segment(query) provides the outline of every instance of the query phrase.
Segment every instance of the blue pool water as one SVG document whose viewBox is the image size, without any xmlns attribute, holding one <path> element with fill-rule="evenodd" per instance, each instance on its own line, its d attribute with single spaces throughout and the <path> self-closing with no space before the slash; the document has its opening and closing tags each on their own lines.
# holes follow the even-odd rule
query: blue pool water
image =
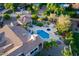
<svg viewBox="0 0 79 59">
<path fill-rule="evenodd" d="M 49 38 L 49 34 L 42 30 L 37 30 L 37 34 L 43 38 L 43 40 L 45 40 Z"/>
</svg>

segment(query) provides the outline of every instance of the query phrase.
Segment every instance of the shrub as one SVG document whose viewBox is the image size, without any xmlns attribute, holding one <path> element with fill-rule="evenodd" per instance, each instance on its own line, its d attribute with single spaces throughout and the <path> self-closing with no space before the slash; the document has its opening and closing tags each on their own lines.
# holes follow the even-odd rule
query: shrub
<svg viewBox="0 0 79 59">
<path fill-rule="evenodd" d="M 51 46 L 50 42 L 44 42 L 44 46 L 43 44 L 44 48 L 45 49 L 49 49 Z"/>
<path fill-rule="evenodd" d="M 37 21 L 36 20 L 32 20 L 32 24 L 36 25 L 37 23 Z"/>
<path fill-rule="evenodd" d="M 65 56 L 72 56 L 73 55 L 70 49 L 71 48 L 63 48 L 65 49 L 60 52 Z"/>
<path fill-rule="evenodd" d="M 37 20 L 38 18 L 38 16 L 36 14 L 32 14 L 32 18 L 33 20 Z"/>
<path fill-rule="evenodd" d="M 50 25 L 50 23 L 51 22 L 47 21 L 47 24 Z"/>
<path fill-rule="evenodd" d="M 58 47 L 58 43 L 57 45 L 56 41 L 52 40 L 51 42 L 44 42 L 44 46 L 43 44 L 44 48 L 44 49 L 48 49 L 52 47 L 53 46 L 54 47 Z"/>
<path fill-rule="evenodd" d="M 62 35 L 62 32 L 57 31 L 59 35 Z"/>
<path fill-rule="evenodd" d="M 20 18 L 20 15 L 17 15 L 16 17 L 17 19 Z"/>
<path fill-rule="evenodd" d="M 36 20 L 40 21 L 43 21 L 43 18 L 39 18 Z"/>
<path fill-rule="evenodd" d="M 68 44 L 69 46 L 70 42 L 74 39 L 73 37 L 73 33 L 71 32 L 67 32 L 65 35 L 65 40 L 64 40 L 67 46 Z"/>
<path fill-rule="evenodd" d="M 58 31 L 62 33 L 65 32 L 69 31 L 69 30 L 71 26 L 71 22 L 70 19 L 71 21 L 70 16 L 66 15 L 62 15 L 60 16 L 59 16 L 58 20 L 56 22 L 56 27 Z"/>
<path fill-rule="evenodd" d="M 37 23 L 36 25 L 41 27 L 42 25 L 43 27 L 43 23 L 39 23 L 41 22 Z"/>
<path fill-rule="evenodd" d="M 77 13 L 73 11 L 69 11 L 68 14 L 69 16 L 74 17 L 76 14 Z"/>
<path fill-rule="evenodd" d="M 7 13 L 3 15 L 3 17 L 5 20 L 9 20 L 11 18 L 9 14 L 8 15 Z"/>
</svg>

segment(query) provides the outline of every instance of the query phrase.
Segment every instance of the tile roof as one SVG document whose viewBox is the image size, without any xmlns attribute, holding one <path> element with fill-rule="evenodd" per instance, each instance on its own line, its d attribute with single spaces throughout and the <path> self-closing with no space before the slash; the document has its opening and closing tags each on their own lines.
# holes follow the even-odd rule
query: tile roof
<svg viewBox="0 0 79 59">
<path fill-rule="evenodd" d="M 10 27 L 6 25 L 1 29 L 0 28 L 0 32 L 5 32 L 5 36 L 10 39 L 7 40 L 10 40 L 13 45 L 13 48 L 12 48 L 4 53 L 3 55 L 18 55 L 16 54 L 20 52 L 23 51 L 21 52 L 26 51 L 26 53 L 27 53 L 32 50 L 32 49 L 38 45 L 43 41 L 39 39 L 41 38 L 37 37 L 36 38 L 35 40 L 30 40 L 31 38 L 31 34 L 29 34 L 26 30 L 19 26 L 11 27 Z"/>
</svg>

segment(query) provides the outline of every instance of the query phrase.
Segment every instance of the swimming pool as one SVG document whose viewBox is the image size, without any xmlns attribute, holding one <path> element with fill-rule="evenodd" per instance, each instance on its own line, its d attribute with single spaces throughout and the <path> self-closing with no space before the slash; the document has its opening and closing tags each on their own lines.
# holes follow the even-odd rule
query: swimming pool
<svg viewBox="0 0 79 59">
<path fill-rule="evenodd" d="M 49 38 L 49 34 L 42 30 L 37 30 L 37 34 L 42 38 L 44 39 L 42 40 L 48 40 Z"/>
</svg>

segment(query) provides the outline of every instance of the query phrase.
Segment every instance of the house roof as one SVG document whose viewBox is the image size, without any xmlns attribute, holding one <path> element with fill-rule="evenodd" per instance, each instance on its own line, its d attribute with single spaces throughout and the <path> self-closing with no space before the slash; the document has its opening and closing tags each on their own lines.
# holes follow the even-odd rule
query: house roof
<svg viewBox="0 0 79 59">
<path fill-rule="evenodd" d="M 10 42 L 14 44 L 14 47 L 9 50 L 5 53 L 2 55 L 8 55 L 13 54 L 11 55 L 17 54 L 17 52 L 21 51 L 19 52 L 24 51 L 28 52 L 27 53 L 33 49 L 35 47 L 43 41 L 39 39 L 41 38 L 37 37 L 35 38 L 37 39 L 33 40 L 32 41 L 31 36 L 26 30 L 19 26 L 11 27 L 10 27 L 6 25 L 7 26 L 4 26 L 1 30 L 0 28 L 0 32 L 5 32 L 5 36 L 8 38 L 10 38 L 8 39 L 12 41 Z M 18 51 L 18 49 L 19 49 L 19 50 Z"/>
<path fill-rule="evenodd" d="M 71 18 L 71 21 L 79 21 L 79 18 Z"/>
<path fill-rule="evenodd" d="M 25 22 L 25 24 L 32 21 L 31 16 L 32 15 L 23 15 L 19 18 L 18 22 L 19 21 L 24 24 Z"/>
<path fill-rule="evenodd" d="M 0 32 L 4 32 L 5 33 L 5 37 L 8 38 L 7 41 L 11 41 L 9 42 L 13 44 L 13 48 L 12 48 L 8 50 L 6 48 L 4 49 L 7 50 L 7 51 L 3 53 L 3 55 L 7 55 L 17 49 L 22 46 L 22 43 L 19 37 L 17 37 L 17 36 L 7 25 L 5 26 L 4 27 L 0 29 Z M 4 46 L 3 45 L 3 47 L 4 47 Z M 0 46 L 0 48 L 1 48 L 1 47 Z M 9 46 L 9 48 L 10 48 L 10 47 Z M 15 48 L 15 49 L 14 50 L 14 48 Z"/>
<path fill-rule="evenodd" d="M 19 26 L 16 26 L 11 28 L 14 33 L 18 36 L 23 43 L 24 44 L 23 48 L 24 52 L 25 50 L 27 54 L 29 51 L 30 51 L 42 42 L 43 42 L 37 35 L 34 39 L 33 41 L 33 38 L 30 38 L 36 35 L 32 35 L 26 31 L 26 30 Z"/>
<path fill-rule="evenodd" d="M 72 6 L 74 9 L 79 9 L 79 3 L 73 3 Z"/>
<path fill-rule="evenodd" d="M 20 38 L 23 43 L 26 43 L 30 37 L 32 35 L 30 34 L 26 31 L 26 30 L 19 26 L 14 26 L 16 27 L 11 27 L 11 30 Z"/>
</svg>

